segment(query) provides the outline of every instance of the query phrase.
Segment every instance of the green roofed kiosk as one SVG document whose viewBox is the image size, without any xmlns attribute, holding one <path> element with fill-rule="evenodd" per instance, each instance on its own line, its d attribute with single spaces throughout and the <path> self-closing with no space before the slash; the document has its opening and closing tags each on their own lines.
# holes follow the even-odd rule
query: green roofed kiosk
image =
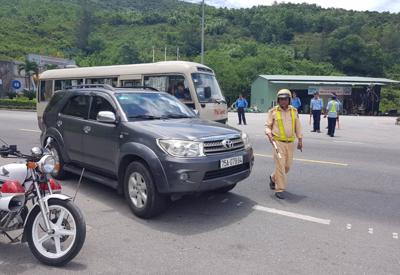
<svg viewBox="0 0 400 275">
<path fill-rule="evenodd" d="M 400 85 L 399 81 L 381 78 L 342 76 L 317 76 L 295 75 L 260 75 L 252 84 L 251 91 L 251 105 L 256 107 L 262 111 L 267 111 L 276 104 L 276 95 L 279 90 L 283 88 L 287 88 L 296 93 L 301 100 L 302 104 L 300 111 L 302 113 L 309 113 L 309 105 L 314 93 L 318 91 L 326 106 L 330 96 L 335 93 L 343 106 L 343 114 L 378 115 L 381 87 L 384 86 Z"/>
</svg>

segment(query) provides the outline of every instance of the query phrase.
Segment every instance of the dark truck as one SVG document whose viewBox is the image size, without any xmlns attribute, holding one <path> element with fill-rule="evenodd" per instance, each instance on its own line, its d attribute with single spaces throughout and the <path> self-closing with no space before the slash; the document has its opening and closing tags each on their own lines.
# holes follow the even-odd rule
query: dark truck
<svg viewBox="0 0 400 275">
<path fill-rule="evenodd" d="M 237 183 L 250 175 L 254 160 L 252 147 L 246 134 L 238 130 L 220 123 L 202 120 L 197 117 L 196 113 L 169 94 L 145 87 L 132 89 L 124 88 L 113 88 L 107 85 L 83 85 L 56 92 L 45 110 L 43 117 L 43 131 L 41 135 L 42 144 L 48 136 L 54 139 L 52 149 L 59 163 L 59 169 L 53 176 L 58 179 L 64 179 L 68 173 L 80 174 L 85 167 L 84 177 L 109 186 L 124 194 L 129 205 L 135 215 L 144 218 L 152 217 L 165 209 L 170 198 L 192 193 L 213 190 L 220 192 L 227 192 L 234 188 Z"/>
</svg>

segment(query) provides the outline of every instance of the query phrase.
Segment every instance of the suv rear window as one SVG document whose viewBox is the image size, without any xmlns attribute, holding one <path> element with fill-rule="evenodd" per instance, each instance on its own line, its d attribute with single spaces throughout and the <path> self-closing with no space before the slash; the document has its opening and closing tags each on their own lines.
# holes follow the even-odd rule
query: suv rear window
<svg viewBox="0 0 400 275">
<path fill-rule="evenodd" d="M 64 98 L 65 94 L 66 93 L 60 92 L 56 92 L 50 101 L 45 110 L 45 113 L 49 112 L 53 112 L 59 105 L 58 103 Z"/>
<path fill-rule="evenodd" d="M 89 109 L 89 100 L 90 100 L 89 96 L 81 95 L 77 96 L 75 96 L 70 99 L 67 103 L 63 109 L 61 113 L 65 115 L 69 115 L 71 116 L 83 118 L 87 118 Z"/>
</svg>

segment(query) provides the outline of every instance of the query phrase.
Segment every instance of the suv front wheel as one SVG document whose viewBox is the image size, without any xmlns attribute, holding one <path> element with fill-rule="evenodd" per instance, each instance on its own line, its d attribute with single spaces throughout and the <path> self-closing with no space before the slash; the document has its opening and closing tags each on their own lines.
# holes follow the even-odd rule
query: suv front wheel
<svg viewBox="0 0 400 275">
<path fill-rule="evenodd" d="M 69 175 L 69 173 L 63 169 L 65 164 L 60 148 L 60 147 L 57 142 L 53 141 L 50 145 L 50 150 L 56 161 L 58 168 L 57 170 L 52 173 L 52 175 L 55 179 L 62 180 L 67 179 Z"/>
<path fill-rule="evenodd" d="M 127 167 L 124 180 L 124 191 L 125 197 L 131 209 L 136 216 L 143 218 L 150 218 L 164 211 L 167 206 L 167 197 L 160 195 L 157 191 L 151 175 L 146 166 L 140 162 L 133 162 Z"/>
</svg>

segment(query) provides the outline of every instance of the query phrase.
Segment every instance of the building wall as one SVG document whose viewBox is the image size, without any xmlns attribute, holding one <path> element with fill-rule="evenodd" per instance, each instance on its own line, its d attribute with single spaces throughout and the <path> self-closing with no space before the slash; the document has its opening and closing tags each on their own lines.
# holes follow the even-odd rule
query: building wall
<svg viewBox="0 0 400 275">
<path fill-rule="evenodd" d="M 265 79 L 259 76 L 253 83 L 251 89 L 251 99 L 252 97 L 251 105 L 257 107 L 261 112 L 267 111 L 276 104 L 276 95 L 279 90 L 284 88 L 288 89 L 292 91 L 296 91 L 301 100 L 302 104 L 300 112 L 303 113 L 309 113 L 309 106 L 312 95 L 308 95 L 308 88 L 311 86 L 325 86 L 323 85 L 295 84 L 281 84 L 271 83 Z M 330 99 L 329 95 L 320 96 L 322 97 L 324 104 L 325 108 Z M 339 101 L 343 104 L 345 101 L 345 97 L 348 101 L 352 96 L 338 96 Z M 379 108 L 378 103 L 376 103 L 373 108 L 376 110 Z M 345 104 L 344 108 L 346 108 L 348 104 Z M 331 84 L 326 86 L 332 86 Z"/>
<path fill-rule="evenodd" d="M 274 106 L 276 99 L 276 92 L 273 87 L 269 84 L 267 80 L 261 77 L 258 77 L 253 83 L 251 89 L 251 106 L 257 106 L 258 109 L 263 112 L 267 111 Z"/>
<path fill-rule="evenodd" d="M 5 97 L 6 97 L 8 92 L 13 92 L 14 90 L 11 85 L 12 81 L 15 80 L 19 80 L 22 84 L 22 86 L 20 90 L 22 90 L 26 88 L 26 82 L 22 71 L 22 75 L 19 75 L 18 70 L 18 65 L 22 63 L 15 61 L 0 61 L 0 77 L 2 84 L 1 86 L 0 84 L 0 98 Z"/>
</svg>

